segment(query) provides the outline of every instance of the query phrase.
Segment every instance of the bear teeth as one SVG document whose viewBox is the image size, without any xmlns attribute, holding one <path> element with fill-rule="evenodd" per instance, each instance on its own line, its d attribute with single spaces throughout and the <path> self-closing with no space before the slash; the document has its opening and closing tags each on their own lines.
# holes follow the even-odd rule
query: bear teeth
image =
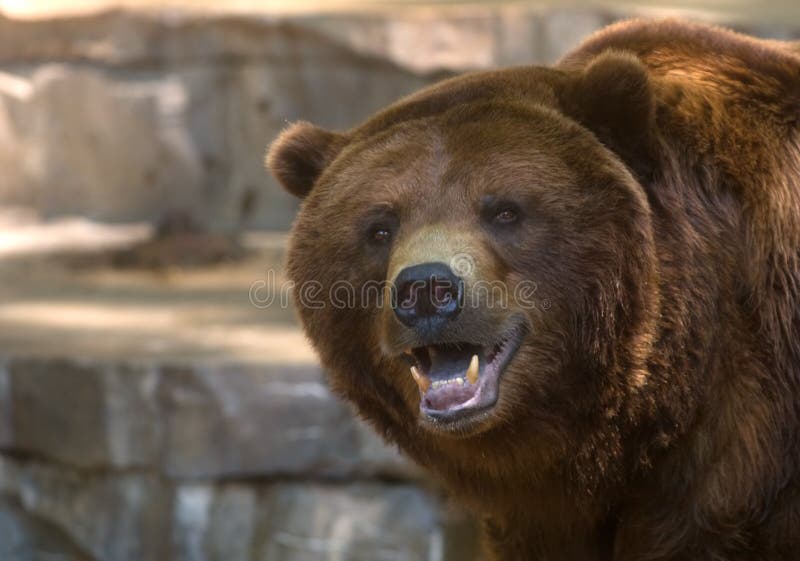
<svg viewBox="0 0 800 561">
<path fill-rule="evenodd" d="M 466 372 L 466 377 L 470 384 L 473 385 L 478 381 L 479 369 L 479 358 L 477 354 L 473 355 L 468 368 Z"/>
<path fill-rule="evenodd" d="M 416 366 L 411 366 L 411 373 L 420 389 L 424 392 L 431 388 L 434 389 L 450 385 L 455 385 L 462 386 L 467 382 L 471 385 L 477 383 L 479 375 L 479 368 L 480 364 L 478 355 L 473 355 L 469 365 L 464 376 L 453 377 L 449 379 L 432 381 L 418 370 Z"/>
<path fill-rule="evenodd" d="M 465 380 L 462 376 L 449 379 L 445 380 L 440 380 L 432 382 L 432 388 L 435 389 L 445 386 L 454 384 L 459 386 L 465 384 Z"/>
</svg>

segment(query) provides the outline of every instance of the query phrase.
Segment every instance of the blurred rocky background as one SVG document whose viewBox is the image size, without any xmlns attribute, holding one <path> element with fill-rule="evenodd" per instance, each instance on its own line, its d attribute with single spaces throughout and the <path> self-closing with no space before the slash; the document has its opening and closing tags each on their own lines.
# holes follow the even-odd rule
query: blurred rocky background
<svg viewBox="0 0 800 561">
<path fill-rule="evenodd" d="M 332 397 L 281 288 L 285 234 L 298 207 L 262 169 L 263 150 L 287 122 L 303 118 L 331 128 L 347 128 L 393 100 L 450 74 L 505 65 L 551 63 L 591 32 L 623 17 L 676 15 L 720 23 L 764 37 L 800 38 L 800 9 L 791 2 L 638 2 L 550 4 L 521 2 L 316 4 L 309 2 L 131 2 L 112 10 L 105 2 L 0 1 L 6 15 L 0 17 L 0 561 L 468 561 L 480 559 L 475 522 Z"/>
</svg>

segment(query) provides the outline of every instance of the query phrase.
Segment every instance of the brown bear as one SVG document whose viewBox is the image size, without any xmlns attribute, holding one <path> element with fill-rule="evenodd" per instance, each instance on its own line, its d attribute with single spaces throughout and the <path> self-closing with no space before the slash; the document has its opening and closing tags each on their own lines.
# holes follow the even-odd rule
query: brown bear
<svg viewBox="0 0 800 561">
<path fill-rule="evenodd" d="M 800 48 L 793 44 L 753 39 L 722 29 L 673 21 L 619 23 L 596 34 L 553 67 L 524 67 L 469 74 L 442 82 L 400 101 L 348 132 L 331 132 L 301 121 L 286 129 L 268 151 L 267 165 L 286 189 L 304 200 L 291 237 L 288 265 L 305 329 L 329 374 L 331 386 L 383 435 L 426 469 L 483 519 L 488 554 L 495 560 L 633 561 L 662 560 L 799 560 L 800 552 Z"/>
</svg>

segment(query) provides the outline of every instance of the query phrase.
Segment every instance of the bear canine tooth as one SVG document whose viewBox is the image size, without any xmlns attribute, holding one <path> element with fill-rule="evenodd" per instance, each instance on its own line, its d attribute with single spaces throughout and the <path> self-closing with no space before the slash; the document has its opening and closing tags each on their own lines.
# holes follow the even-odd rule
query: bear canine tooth
<svg viewBox="0 0 800 561">
<path fill-rule="evenodd" d="M 479 358 L 477 354 L 473 355 L 468 368 L 466 372 L 466 377 L 470 384 L 474 385 L 478 381 L 479 367 Z"/>
<path fill-rule="evenodd" d="M 412 376 L 417 384 L 420 390 L 424 393 L 430 388 L 431 383 L 430 379 L 426 376 L 420 373 L 416 366 L 411 366 L 410 369 Z"/>
</svg>

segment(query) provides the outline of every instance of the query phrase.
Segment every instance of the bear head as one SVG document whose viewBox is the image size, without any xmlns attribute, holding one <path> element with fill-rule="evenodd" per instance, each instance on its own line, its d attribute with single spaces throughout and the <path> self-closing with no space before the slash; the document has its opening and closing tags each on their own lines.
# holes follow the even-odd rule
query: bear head
<svg viewBox="0 0 800 561">
<path fill-rule="evenodd" d="M 402 100 L 348 132 L 332 132 L 302 121 L 290 126 L 270 147 L 266 164 L 288 192 L 304 199 L 291 236 L 288 265 L 303 326 L 327 369 L 334 389 L 355 403 L 362 414 L 424 464 L 430 456 L 447 455 L 451 465 L 467 464 L 479 452 L 497 466 L 531 466 L 530 453 L 540 461 L 578 452 L 569 443 L 595 438 L 598 430 L 619 434 L 618 424 L 636 414 L 637 394 L 647 381 L 646 364 L 659 302 L 650 211 L 644 185 L 654 168 L 656 115 L 653 86 L 644 67 L 632 56 L 611 52 L 572 68 L 521 68 L 465 75 L 439 84 Z M 613 442 L 592 448 L 614 450 Z"/>
</svg>

